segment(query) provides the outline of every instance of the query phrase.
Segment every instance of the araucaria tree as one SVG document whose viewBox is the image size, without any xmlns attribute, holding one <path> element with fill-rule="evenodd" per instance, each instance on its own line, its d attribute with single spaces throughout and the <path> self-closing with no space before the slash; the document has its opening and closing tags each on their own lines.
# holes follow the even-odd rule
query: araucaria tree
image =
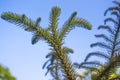
<svg viewBox="0 0 120 80">
<path fill-rule="evenodd" d="M 60 67 L 61 67 L 63 72 L 62 72 L 64 79 L 65 80 L 76 80 L 76 77 L 75 72 L 72 66 L 72 63 L 71 63 L 69 58 L 68 57 L 67 52 L 69 52 L 69 51 L 65 51 L 69 48 L 65 48 L 63 45 L 63 40 L 69 32 L 75 28 L 76 27 L 82 27 L 90 30 L 91 28 L 91 24 L 90 24 L 85 20 L 81 18 L 76 17 L 77 13 L 78 12 L 73 12 L 69 19 L 65 22 L 61 29 L 58 29 L 58 22 L 61 11 L 62 10 L 58 7 L 53 7 L 49 18 L 50 22 L 48 28 L 45 29 L 39 25 L 39 24 L 41 20 L 41 18 L 39 18 L 35 21 L 33 21 L 27 17 L 27 16 L 23 14 L 24 15 L 15 14 L 17 13 L 8 12 L 4 12 L 1 16 L 1 18 L 7 21 L 15 24 L 23 28 L 24 28 L 25 31 L 32 32 L 33 34 L 32 40 L 32 44 L 34 44 L 40 40 L 42 39 L 46 41 L 50 46 L 52 51 L 52 53 L 51 55 L 55 56 L 54 57 L 54 59 L 50 57 L 51 60 L 57 60 L 59 63 Z"/>
<path fill-rule="evenodd" d="M 120 2 L 114 1 L 113 1 L 116 5 L 117 3 L 117 6 L 108 8 L 105 12 L 104 15 L 107 16 L 105 15 L 109 12 L 112 14 L 110 15 L 115 15 L 111 18 L 110 16 L 110 18 L 106 18 L 104 21 L 104 25 L 99 26 L 98 29 L 101 30 L 99 29 L 104 29 L 108 31 L 109 35 L 109 36 L 103 33 L 104 34 L 98 34 L 94 36 L 97 38 L 101 38 L 105 40 L 107 42 L 98 42 L 91 44 L 91 47 L 96 47 L 96 46 L 104 48 L 107 52 L 103 52 L 99 51 L 89 53 L 86 57 L 85 62 L 84 62 L 81 64 L 80 65 L 76 63 L 75 65 L 79 67 L 79 68 L 81 67 L 88 68 L 93 70 L 97 70 L 95 71 L 98 72 L 95 76 L 95 78 L 91 80 L 116 80 L 120 79 L 120 76 L 116 74 L 116 75 L 111 77 L 111 73 L 112 75 L 116 73 L 113 73 L 116 71 L 119 66 L 120 68 L 120 63 L 119 65 L 120 59 Z M 100 61 L 88 61 L 88 60 L 91 56 L 95 56 L 99 57 L 104 58 L 108 61 L 105 62 L 105 64 L 101 64 Z M 91 66 L 90 65 L 90 64 L 100 66 L 99 68 L 97 67 L 98 68 Z"/>
</svg>

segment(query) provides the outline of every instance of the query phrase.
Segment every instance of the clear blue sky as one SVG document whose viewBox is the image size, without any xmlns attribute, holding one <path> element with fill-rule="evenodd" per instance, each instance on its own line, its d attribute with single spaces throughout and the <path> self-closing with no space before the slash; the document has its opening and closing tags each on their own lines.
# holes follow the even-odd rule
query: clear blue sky
<svg viewBox="0 0 120 80">
<path fill-rule="evenodd" d="M 86 30 L 82 28 L 76 28 L 75 30 L 71 31 L 69 35 L 66 37 L 65 42 L 65 46 L 67 46 L 73 49 L 74 49 L 74 54 L 70 55 L 72 61 L 75 62 L 79 62 L 83 61 L 85 57 L 89 52 L 97 50 L 97 48 L 90 48 L 90 44 L 99 40 L 94 37 L 94 34 L 101 32 L 97 30 L 97 27 L 102 24 L 105 17 L 103 15 L 104 11 L 109 7 L 114 5 L 111 0 L 42 0 L 0 0 L 0 14 L 3 12 L 9 11 L 14 12 L 20 14 L 26 14 L 26 15 L 34 20 L 38 17 L 42 17 L 41 26 L 46 27 L 48 26 L 49 22 L 49 14 L 53 6 L 59 6 L 62 10 L 59 23 L 59 27 L 61 27 L 64 22 L 68 19 L 72 12 L 77 11 L 78 13 L 77 17 L 78 16 L 87 20 L 93 25 L 93 29 L 90 31 Z M 49 48 L 47 44 L 43 41 L 39 41 L 37 44 L 33 45 L 31 43 L 31 39 L 32 35 L 30 32 L 26 32 L 22 29 L 15 25 L 7 22 L 1 19 L 0 20 L 0 64 L 2 64 L 10 69 L 11 73 L 18 79 L 16 80 L 49 80 L 51 77 L 49 75 L 45 77 L 44 75 L 46 71 L 46 69 L 42 70 L 42 66 L 46 60 L 45 55 L 49 52 Z"/>
</svg>

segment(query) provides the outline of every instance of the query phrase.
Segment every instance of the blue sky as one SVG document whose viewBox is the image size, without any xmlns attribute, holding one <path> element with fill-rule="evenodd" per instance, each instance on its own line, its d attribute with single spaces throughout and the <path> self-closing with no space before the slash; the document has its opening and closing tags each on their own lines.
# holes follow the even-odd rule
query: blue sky
<svg viewBox="0 0 120 80">
<path fill-rule="evenodd" d="M 64 0 L 16 0 L 0 0 L 0 14 L 3 12 L 9 11 L 14 12 L 20 14 L 26 14 L 26 15 L 34 20 L 38 17 L 42 17 L 41 26 L 46 28 L 49 24 L 49 14 L 51 10 L 51 8 L 55 6 L 59 6 L 61 9 L 61 14 L 59 22 L 59 29 L 63 24 L 67 19 L 68 19 L 72 12 L 77 11 L 78 15 L 76 16 L 83 18 L 87 20 L 93 25 L 93 29 L 90 31 L 86 30 L 82 28 L 77 28 L 70 32 L 70 34 L 66 37 L 65 42 L 65 46 L 67 46 L 73 49 L 75 53 L 70 55 L 72 61 L 75 62 L 79 62 L 83 61 L 85 57 L 89 52 L 97 50 L 99 48 L 90 48 L 90 44 L 99 40 L 94 37 L 94 34 L 99 33 L 103 32 L 102 31 L 98 31 L 97 28 L 99 25 L 103 24 L 104 16 L 103 14 L 105 10 L 109 7 L 114 5 L 111 0 Z M 0 64 L 1 64 L 9 68 L 11 72 L 17 79 L 18 80 L 49 80 L 51 77 L 49 75 L 45 77 L 44 75 L 46 71 L 46 69 L 42 70 L 42 66 L 46 60 L 45 56 L 49 51 L 49 46 L 43 41 L 39 41 L 37 44 L 33 45 L 31 43 L 31 39 L 32 35 L 30 32 L 26 32 L 22 29 L 15 25 L 7 22 L 1 19 L 0 20 Z"/>
</svg>

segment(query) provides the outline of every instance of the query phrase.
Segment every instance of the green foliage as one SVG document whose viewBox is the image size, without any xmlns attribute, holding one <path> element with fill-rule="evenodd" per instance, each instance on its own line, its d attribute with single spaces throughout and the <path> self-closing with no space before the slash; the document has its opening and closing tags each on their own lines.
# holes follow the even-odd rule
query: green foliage
<svg viewBox="0 0 120 80">
<path fill-rule="evenodd" d="M 54 54 L 56 54 L 54 50 L 52 51 L 46 55 L 46 58 L 50 58 L 44 63 L 43 67 L 44 68 L 42 69 L 47 68 L 47 71 L 45 75 L 49 74 L 48 73 L 49 71 L 50 73 L 54 79 L 59 80 L 63 79 L 61 77 L 60 71 L 61 72 L 60 62 L 58 60 L 56 55 Z"/>
<path fill-rule="evenodd" d="M 59 76 L 59 70 L 61 71 L 62 73 L 62 77 L 64 77 L 64 80 L 76 80 L 76 77 L 75 72 L 72 66 L 72 62 L 70 60 L 68 56 L 68 53 L 73 53 L 73 50 L 63 46 L 63 40 L 69 32 L 75 28 L 76 27 L 82 27 L 90 30 L 92 27 L 90 23 L 85 20 L 81 18 L 76 17 L 77 13 L 78 12 L 73 12 L 73 13 L 67 21 L 66 21 L 61 29 L 58 29 L 58 22 L 61 11 L 62 10 L 58 7 L 53 7 L 50 14 L 49 21 L 50 24 L 49 25 L 46 29 L 42 28 L 39 24 L 41 20 L 41 18 L 39 18 L 35 21 L 33 21 L 25 15 L 21 15 L 14 13 L 10 12 L 6 12 L 1 15 L 1 18 L 7 21 L 15 24 L 21 27 L 26 31 L 31 32 L 33 33 L 32 42 L 32 44 L 34 44 L 40 40 L 42 39 L 46 41 L 50 46 L 51 48 L 50 47 L 51 52 L 45 57 L 48 58 L 49 58 L 47 62 L 46 61 L 43 67 L 44 69 L 50 60 L 50 64 L 47 66 L 48 72 L 49 70 L 51 74 L 55 80 L 60 80 Z M 58 71 L 58 68 L 61 68 L 59 69 Z"/>
<path fill-rule="evenodd" d="M 16 80 L 15 76 L 14 78 L 13 76 L 10 72 L 8 68 L 4 68 L 1 64 L 0 66 L 0 80 Z"/>
<path fill-rule="evenodd" d="M 53 77 L 57 80 L 62 80 L 62 77 L 63 79 L 61 72 L 62 74 L 61 70 L 62 72 L 62 68 L 60 66 L 60 62 L 58 60 L 56 55 L 54 54 L 56 54 L 54 50 L 52 51 L 46 55 L 46 58 L 50 58 L 44 63 L 43 67 L 44 68 L 42 69 L 47 68 L 47 71 L 45 75 L 49 74 L 47 73 L 50 72 Z M 73 53 L 73 50 L 69 48 L 65 47 L 63 47 L 63 53 L 67 54 L 72 53 Z M 51 50 L 52 50 L 52 49 L 51 48 Z M 49 64 L 48 65 L 48 63 L 49 63 Z M 55 75 L 56 74 L 58 75 Z"/>
<path fill-rule="evenodd" d="M 89 23 L 85 20 L 81 18 L 77 18 L 77 16 L 76 18 L 77 12 L 73 12 L 69 19 L 65 22 L 60 32 L 60 34 L 59 39 L 62 40 L 63 40 L 66 35 L 73 29 L 77 26 L 80 27 L 78 26 L 89 29 L 90 31 L 91 29 L 92 28 L 90 24 L 87 24 Z"/>
<path fill-rule="evenodd" d="M 44 39 L 49 43 L 55 44 L 53 42 L 53 39 L 47 30 L 42 28 L 42 27 L 39 26 L 39 22 L 41 21 L 41 18 L 39 18 L 35 21 L 33 21 L 27 17 L 26 16 L 25 14 L 21 15 L 19 15 L 15 13 L 10 12 L 6 12 L 2 14 L 1 17 L 2 18 L 7 21 L 15 24 L 21 27 L 26 31 L 32 32 L 33 33 L 32 44 L 36 43 L 38 40 L 42 38 L 43 39 Z"/>
<path fill-rule="evenodd" d="M 114 14 L 116 18 L 115 19 L 111 18 L 106 18 L 104 21 L 105 25 L 99 26 L 98 29 L 103 29 L 107 30 L 110 35 L 110 37 L 106 36 L 108 35 L 102 34 L 95 35 L 96 38 L 101 38 L 105 40 L 107 42 L 98 42 L 91 44 L 91 47 L 95 47 L 98 46 L 103 48 L 107 50 L 108 52 L 109 53 L 104 53 L 99 51 L 95 52 L 89 53 L 86 58 L 85 61 L 87 61 L 90 57 L 96 55 L 94 56 L 102 57 L 108 59 L 110 59 L 113 55 L 117 54 L 119 49 L 120 49 L 120 36 L 119 38 L 120 34 L 120 31 L 119 33 L 120 29 L 120 21 L 119 23 L 120 19 L 120 16 L 117 15 L 120 15 L 120 11 L 119 13 L 120 9 L 120 7 L 118 6 L 109 8 L 106 10 L 104 15 L 106 15 L 109 10 L 113 16 Z M 111 26 L 107 25 L 107 21 L 109 23 L 110 20 L 114 25 L 113 26 L 115 27 L 109 27 Z"/>
<path fill-rule="evenodd" d="M 104 52 L 98 51 L 89 53 L 86 57 L 85 60 L 86 61 L 80 64 L 76 63 L 78 64 L 75 63 L 75 65 L 79 68 L 83 66 L 83 68 L 88 68 L 92 70 L 94 69 L 95 70 L 100 72 L 96 74 L 95 75 L 92 79 L 93 80 L 113 80 L 111 79 L 115 78 L 115 80 L 116 80 L 120 79 L 120 78 L 117 74 L 115 77 L 110 77 L 112 75 L 116 73 L 113 73 L 113 70 L 119 67 L 120 67 L 119 62 L 120 54 L 120 50 L 119 52 L 120 48 L 120 3 L 116 1 L 112 1 L 118 5 L 118 6 L 108 8 L 105 12 L 104 15 L 106 16 L 108 12 L 112 13 L 110 14 L 115 16 L 112 18 L 106 18 L 104 21 L 104 25 L 100 25 L 98 28 L 99 30 L 102 29 L 107 30 L 107 31 L 109 34 L 109 36 L 104 34 L 105 33 L 101 34 L 98 34 L 94 36 L 97 38 L 102 38 L 102 39 L 106 41 L 104 42 L 98 42 L 91 44 L 91 47 L 101 47 L 107 51 L 108 52 Z M 105 64 L 102 64 L 98 61 L 88 61 L 90 57 L 93 57 L 91 56 L 95 56 L 99 57 L 107 59 L 106 60 Z M 112 25 L 110 26 L 107 24 L 112 23 Z M 98 68 L 98 66 L 103 67 L 102 69 L 100 68 Z M 92 65 L 92 66 L 89 65 L 93 64 Z"/>
<path fill-rule="evenodd" d="M 120 59 L 120 53 L 118 54 L 116 54 L 110 58 L 110 60 L 105 64 L 104 65 L 101 70 L 101 68 L 98 68 L 99 72 L 99 73 L 96 74 L 96 79 L 94 80 L 114 80 L 115 77 L 115 80 L 120 79 L 120 77 L 116 72 L 118 67 L 120 67 L 120 63 L 119 65 Z"/>
</svg>

